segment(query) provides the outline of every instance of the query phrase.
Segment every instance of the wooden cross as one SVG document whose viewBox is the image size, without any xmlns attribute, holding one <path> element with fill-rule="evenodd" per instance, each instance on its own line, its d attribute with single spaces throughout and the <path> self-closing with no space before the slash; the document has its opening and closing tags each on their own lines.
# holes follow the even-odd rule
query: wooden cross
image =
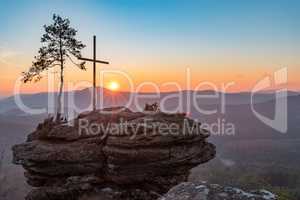
<svg viewBox="0 0 300 200">
<path fill-rule="evenodd" d="M 96 60 L 96 37 L 94 34 L 93 39 L 93 59 L 85 58 L 81 58 L 83 57 L 77 58 L 80 60 L 93 62 L 93 111 L 97 110 L 96 109 L 96 63 L 108 64 L 110 63 L 106 61 Z"/>
</svg>

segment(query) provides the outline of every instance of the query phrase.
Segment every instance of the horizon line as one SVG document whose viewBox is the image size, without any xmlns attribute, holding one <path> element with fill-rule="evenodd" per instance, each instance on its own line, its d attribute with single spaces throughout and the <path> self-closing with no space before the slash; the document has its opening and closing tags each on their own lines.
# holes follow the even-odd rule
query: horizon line
<svg viewBox="0 0 300 200">
<path fill-rule="evenodd" d="M 187 92 L 213 92 L 217 93 L 234 94 L 250 93 L 252 92 L 248 90 L 233 92 L 229 92 L 217 90 L 208 90 L 210 89 L 204 90 L 190 90 L 184 89 L 186 90 L 176 90 L 164 91 L 160 91 L 160 93 L 168 93 Z M 0 100 L 8 99 L 7 98 L 13 97 L 18 94 L 19 95 L 34 95 L 48 93 L 56 93 L 59 91 L 50 91 L 52 92 L 44 91 L 40 91 L 38 92 L 31 92 L 19 93 L 6 96 L 2 96 L 1 95 Z M 157 92 L 133 92 L 126 90 L 113 91 L 105 87 L 102 87 L 98 86 L 95 88 L 99 89 L 103 89 L 109 92 L 114 93 L 129 93 L 148 94 L 153 94 Z M 87 87 L 89 88 L 85 88 L 76 90 L 66 90 L 62 92 L 64 93 L 71 92 L 82 91 L 92 89 L 92 87 Z M 268 93 L 272 93 L 276 92 L 276 89 L 271 89 L 269 90 L 262 90 L 255 93 L 262 93 L 266 94 Z M 300 94 L 300 90 L 297 90 L 287 89 L 287 92 L 291 92 L 298 93 L 299 96 Z"/>
</svg>

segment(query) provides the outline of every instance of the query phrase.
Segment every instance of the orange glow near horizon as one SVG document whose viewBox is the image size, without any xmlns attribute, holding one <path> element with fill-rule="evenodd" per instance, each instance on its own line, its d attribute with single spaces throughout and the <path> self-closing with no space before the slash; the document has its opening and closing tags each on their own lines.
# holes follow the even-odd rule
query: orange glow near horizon
<svg viewBox="0 0 300 200">
<path fill-rule="evenodd" d="M 210 82 L 214 84 L 217 90 L 222 90 L 222 85 L 232 82 L 235 83 L 226 89 L 227 92 L 237 92 L 250 91 L 257 82 L 268 75 L 272 75 L 274 71 L 278 70 L 280 65 L 274 64 L 267 68 L 262 64 L 258 62 L 249 64 L 240 62 L 237 60 L 235 65 L 231 65 L 224 63 L 216 64 L 218 63 L 196 63 L 190 66 L 190 77 L 187 78 L 186 67 L 181 67 L 175 63 L 165 64 L 167 63 L 146 64 L 140 67 L 133 63 L 125 62 L 127 65 L 121 65 L 122 61 L 116 61 L 111 67 L 99 66 L 97 77 L 97 86 L 105 87 L 114 91 L 154 92 L 158 90 L 164 92 L 183 90 L 215 90 L 207 85 L 197 86 L 204 82 Z M 30 63 L 30 58 L 19 60 L 15 58 L 10 61 L 16 64 L 13 66 L 0 62 L 0 66 L 2 70 L 0 78 L 0 96 L 9 96 L 14 94 L 14 88 L 18 78 L 22 72 L 27 70 Z M 82 71 L 68 63 L 65 73 L 65 84 L 64 91 L 77 90 L 89 87 L 92 87 L 92 68 L 89 64 L 87 71 Z M 20 93 L 33 93 L 58 91 L 59 85 L 59 80 L 58 73 L 50 73 L 55 75 L 54 87 L 49 88 L 47 73 L 40 82 L 23 84 L 21 85 Z M 288 89 L 300 91 L 300 81 L 298 77 L 300 71 L 297 63 L 294 62 L 289 65 L 288 71 L 289 75 L 288 80 Z M 104 77 L 100 78 L 100 70 L 106 69 L 124 72 L 123 74 L 106 73 Z M 80 87 L 70 87 L 78 84 L 83 81 L 89 83 Z M 252 66 L 262 66 L 260 67 L 250 67 Z M 153 87 L 154 83 L 157 87 Z M 140 87 L 141 83 L 144 86 Z"/>
<path fill-rule="evenodd" d="M 176 77 L 171 74 L 162 74 L 155 76 L 151 80 L 146 74 L 132 75 L 132 88 L 129 83 L 124 77 L 112 76 L 105 77 L 101 84 L 98 77 L 97 86 L 104 87 L 112 91 L 151 92 L 166 92 L 182 90 L 215 90 L 222 91 L 224 84 L 226 88 L 226 92 L 239 92 L 250 91 L 259 80 L 266 76 L 266 74 L 260 75 L 250 74 L 246 77 L 240 76 L 235 77 L 231 75 L 222 76 L 218 74 L 208 76 L 202 76 L 192 73 L 190 82 L 187 82 L 185 75 L 182 73 Z M 15 93 L 28 93 L 49 92 L 58 91 L 59 86 L 57 77 L 53 86 L 49 90 L 48 80 L 46 76 L 39 82 L 35 83 L 21 84 L 20 91 Z M 78 79 L 70 74 L 66 76 L 64 91 L 73 90 L 80 90 L 85 88 L 92 87 L 91 74 L 88 73 L 80 79 Z M 0 94 L 3 95 L 9 96 L 14 94 L 14 87 L 17 81 L 16 79 L 6 79 L 1 82 Z M 299 82 L 289 82 L 288 87 L 289 90 L 294 90 L 299 91 Z M 86 82 L 89 84 L 77 87 L 82 81 Z M 208 84 L 201 84 L 207 82 L 211 83 L 214 87 Z M 235 84 L 230 85 L 231 81 Z M 269 88 L 270 91 L 273 88 Z"/>
</svg>

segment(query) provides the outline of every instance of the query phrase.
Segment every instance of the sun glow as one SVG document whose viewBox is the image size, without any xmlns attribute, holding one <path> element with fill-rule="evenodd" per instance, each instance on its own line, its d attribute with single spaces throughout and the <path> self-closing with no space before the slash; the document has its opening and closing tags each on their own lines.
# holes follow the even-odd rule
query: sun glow
<svg viewBox="0 0 300 200">
<path fill-rule="evenodd" d="M 113 91 L 117 91 L 120 87 L 119 83 L 115 81 L 111 81 L 108 85 L 108 89 L 112 90 Z"/>
</svg>

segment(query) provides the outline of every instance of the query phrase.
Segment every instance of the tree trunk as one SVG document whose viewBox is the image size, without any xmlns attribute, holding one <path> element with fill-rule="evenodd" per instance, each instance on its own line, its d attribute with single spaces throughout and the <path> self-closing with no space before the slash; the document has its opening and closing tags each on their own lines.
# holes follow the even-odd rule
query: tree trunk
<svg viewBox="0 0 300 200">
<path fill-rule="evenodd" d="M 57 101 L 58 105 L 57 107 L 56 122 L 60 122 L 61 121 L 61 117 L 62 103 L 62 98 L 63 86 L 64 82 L 63 71 L 63 64 L 61 65 L 60 74 L 60 87 L 58 96 Z"/>
<path fill-rule="evenodd" d="M 61 122 L 61 118 L 62 102 L 62 96 L 64 81 L 64 73 L 63 75 L 64 65 L 63 54 L 61 40 L 60 43 L 60 59 L 61 63 L 60 70 L 60 87 L 58 96 L 57 101 L 57 107 L 56 118 L 56 122 L 59 123 Z"/>
</svg>

